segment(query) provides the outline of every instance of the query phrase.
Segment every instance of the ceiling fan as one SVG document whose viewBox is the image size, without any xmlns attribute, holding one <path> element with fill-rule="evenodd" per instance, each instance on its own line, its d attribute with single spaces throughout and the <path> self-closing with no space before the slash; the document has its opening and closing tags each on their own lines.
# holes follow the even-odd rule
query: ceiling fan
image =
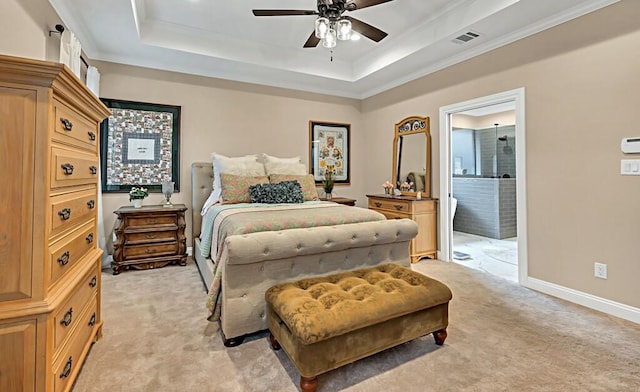
<svg viewBox="0 0 640 392">
<path fill-rule="evenodd" d="M 380 41 L 386 37 L 387 33 L 377 28 L 355 18 L 348 16 L 343 16 L 343 13 L 378 5 L 393 0 L 317 0 L 317 10 L 305 10 L 267 9 L 253 10 L 254 16 L 283 16 L 314 15 L 318 16 L 315 23 L 315 28 L 303 46 L 306 48 L 312 48 L 317 46 L 322 41 L 323 47 L 332 48 L 336 46 L 337 40 L 346 40 L 350 39 L 352 30 L 376 42 Z"/>
</svg>

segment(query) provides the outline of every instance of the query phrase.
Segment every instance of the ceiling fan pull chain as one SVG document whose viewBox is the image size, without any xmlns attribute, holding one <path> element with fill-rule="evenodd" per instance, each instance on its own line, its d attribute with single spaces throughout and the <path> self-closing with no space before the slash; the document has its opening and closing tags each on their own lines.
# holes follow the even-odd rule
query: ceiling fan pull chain
<svg viewBox="0 0 640 392">
<path fill-rule="evenodd" d="M 331 54 L 330 61 L 333 62 L 333 50 L 331 50 Z"/>
</svg>

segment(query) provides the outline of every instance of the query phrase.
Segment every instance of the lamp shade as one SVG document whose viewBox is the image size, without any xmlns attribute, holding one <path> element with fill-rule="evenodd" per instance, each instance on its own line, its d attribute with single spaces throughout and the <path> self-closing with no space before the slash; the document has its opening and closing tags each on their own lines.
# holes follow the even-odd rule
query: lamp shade
<svg viewBox="0 0 640 392">
<path fill-rule="evenodd" d="M 346 19 L 340 19 L 336 24 L 337 34 L 337 38 L 340 40 L 349 40 L 351 36 L 352 30 L 352 24 L 350 20 Z"/>
<path fill-rule="evenodd" d="M 316 19 L 315 24 L 315 36 L 320 39 L 324 39 L 326 36 L 328 32 L 330 27 L 330 20 L 324 17 L 320 17 Z"/>
<path fill-rule="evenodd" d="M 323 47 L 328 48 L 333 48 L 337 45 L 336 32 L 333 28 L 330 28 L 322 41 Z"/>
</svg>

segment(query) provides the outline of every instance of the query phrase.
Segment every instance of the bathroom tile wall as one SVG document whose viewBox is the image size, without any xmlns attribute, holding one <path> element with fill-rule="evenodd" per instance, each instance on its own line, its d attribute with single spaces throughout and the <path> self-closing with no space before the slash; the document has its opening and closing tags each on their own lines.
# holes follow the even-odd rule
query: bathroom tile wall
<svg viewBox="0 0 640 392">
<path fill-rule="evenodd" d="M 517 236 L 517 208 L 516 185 L 516 179 L 500 179 L 498 182 L 499 191 L 498 189 L 499 205 L 498 213 L 499 215 L 499 234 L 498 239 L 512 238 Z"/>
<path fill-rule="evenodd" d="M 458 201 L 453 227 L 454 230 L 496 239 L 516 237 L 516 179 L 470 178 L 455 177 L 453 181 L 453 195 Z"/>
<path fill-rule="evenodd" d="M 506 174 L 513 178 L 516 174 L 515 157 L 515 125 L 499 126 L 496 133 L 495 127 L 479 129 L 475 132 L 476 138 L 477 152 L 480 164 L 480 173 L 482 177 L 502 177 Z M 498 137 L 507 136 L 507 141 L 498 140 Z M 511 153 L 504 151 L 507 144 L 511 149 Z"/>
</svg>

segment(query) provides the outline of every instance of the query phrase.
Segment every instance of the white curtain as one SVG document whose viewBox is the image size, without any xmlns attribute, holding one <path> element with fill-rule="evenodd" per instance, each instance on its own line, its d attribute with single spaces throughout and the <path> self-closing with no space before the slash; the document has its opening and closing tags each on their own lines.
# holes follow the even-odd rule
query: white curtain
<svg viewBox="0 0 640 392">
<path fill-rule="evenodd" d="M 80 77 L 81 63 L 81 44 L 74 34 L 70 30 L 66 30 L 62 35 L 60 42 L 60 62 L 67 65 L 78 77 Z"/>
<path fill-rule="evenodd" d="M 103 207 L 102 208 L 103 203 L 101 183 L 102 182 L 99 173 L 98 184 L 98 209 L 97 213 L 98 217 L 98 246 L 103 250 L 102 261 L 102 268 L 109 268 L 112 260 L 112 255 L 109 254 L 108 244 L 106 235 L 111 235 L 105 233 Z"/>
<path fill-rule="evenodd" d="M 102 268 L 109 268 L 112 257 L 109 253 L 107 237 L 104 225 L 103 202 L 101 184 L 101 171 L 99 171 L 98 186 L 98 212 L 97 210 L 98 218 L 98 245 L 103 250 L 102 263 Z M 87 87 L 97 96 L 99 96 L 100 74 L 97 68 L 93 66 L 89 66 L 87 72 Z"/>
<path fill-rule="evenodd" d="M 79 41 L 70 30 L 66 30 L 61 38 L 60 51 L 60 62 L 65 64 L 80 78 L 81 58 L 81 46 Z M 102 268 L 109 268 L 112 257 L 108 251 L 108 243 L 105 231 L 103 212 L 103 204 L 100 173 L 99 169 L 98 188 L 98 209 L 97 213 L 98 217 L 98 245 L 103 250 L 102 263 Z M 99 98 L 100 74 L 97 68 L 93 66 L 89 66 L 87 72 L 87 76 L 86 86 Z"/>
<path fill-rule="evenodd" d="M 93 66 L 89 66 L 87 72 L 87 77 L 86 85 L 95 95 L 99 97 L 100 78 L 100 74 L 97 68 Z"/>
</svg>

